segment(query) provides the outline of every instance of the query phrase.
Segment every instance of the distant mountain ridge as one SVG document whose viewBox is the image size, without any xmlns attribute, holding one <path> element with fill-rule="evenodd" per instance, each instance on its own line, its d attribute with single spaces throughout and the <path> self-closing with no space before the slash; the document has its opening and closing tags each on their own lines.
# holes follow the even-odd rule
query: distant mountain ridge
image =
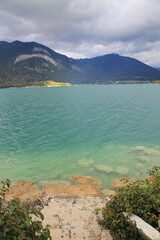
<svg viewBox="0 0 160 240">
<path fill-rule="evenodd" d="M 43 86 L 45 81 L 51 81 L 68 83 L 73 84 L 97 84 L 139 82 L 150 82 L 160 80 L 160 71 L 145 64 L 135 59 L 128 57 L 124 57 L 117 54 L 109 54 L 92 58 L 80 59 L 73 59 L 58 53 L 43 45 L 35 42 L 25 42 L 15 41 L 11 43 L 0 41 L 0 87 L 16 87 L 37 85 L 38 86 Z"/>
</svg>

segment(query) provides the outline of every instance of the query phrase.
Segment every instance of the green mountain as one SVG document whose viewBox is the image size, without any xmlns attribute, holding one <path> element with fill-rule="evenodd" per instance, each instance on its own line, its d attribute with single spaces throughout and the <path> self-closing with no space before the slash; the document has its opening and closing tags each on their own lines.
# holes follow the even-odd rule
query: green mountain
<svg viewBox="0 0 160 240">
<path fill-rule="evenodd" d="M 149 66 L 135 59 L 121 56 L 117 54 L 110 54 L 93 58 L 81 59 L 73 59 L 58 53 L 45 46 L 35 42 L 27 42 L 27 43 L 16 41 L 9 43 L 4 41 L 0 41 L 0 87 L 11 87 L 30 86 L 34 85 L 43 86 L 46 81 L 50 81 L 77 84 L 103 84 L 119 82 L 121 83 L 132 82 L 147 82 L 160 80 L 160 71 Z"/>
</svg>

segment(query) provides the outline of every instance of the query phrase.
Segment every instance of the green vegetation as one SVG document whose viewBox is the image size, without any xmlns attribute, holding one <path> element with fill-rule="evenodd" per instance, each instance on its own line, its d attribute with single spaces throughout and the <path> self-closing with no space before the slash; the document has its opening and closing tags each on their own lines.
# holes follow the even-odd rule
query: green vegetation
<svg viewBox="0 0 160 240">
<path fill-rule="evenodd" d="M 47 81 L 75 84 L 97 84 L 126 83 L 147 83 L 160 80 L 160 71 L 149 66 L 135 59 L 121 56 L 117 54 L 108 54 L 103 56 L 85 59 L 71 59 L 64 55 L 57 53 L 45 46 L 34 42 L 22 43 L 24 42 L 17 41 L 10 43 L 0 41 L 0 88 L 11 87 L 40 86 L 44 86 Z M 18 61 L 16 61 L 19 56 L 23 57 Z M 33 56 L 33 54 L 41 54 L 38 56 Z M 26 54 L 30 57 L 25 58 Z"/>
<path fill-rule="evenodd" d="M 103 220 L 99 223 L 105 228 L 109 228 L 112 234 L 116 240 L 126 240 L 130 239 L 135 240 L 140 240 L 141 238 L 139 235 L 135 224 L 134 224 L 122 214 L 126 212 L 130 215 L 133 213 L 140 217 L 159 231 L 160 231 L 160 167 L 153 167 L 149 172 L 149 177 L 144 180 L 138 181 L 132 183 L 128 183 L 126 187 L 119 189 L 119 192 L 114 196 L 113 196 L 109 202 L 107 202 L 106 206 L 103 210 Z"/>
<path fill-rule="evenodd" d="M 50 81 L 46 81 L 45 84 L 45 86 L 49 87 L 48 86 L 52 87 L 59 86 L 71 86 L 71 84 L 69 83 L 58 82 Z"/>
<path fill-rule="evenodd" d="M 22 203 L 18 198 L 14 198 L 14 199 L 9 201 L 5 201 L 5 195 L 8 190 L 9 190 L 10 184 L 10 180 L 5 180 L 7 181 L 2 182 L 3 185 L 0 190 L 0 239 L 11 240 L 43 240 L 52 239 L 50 235 L 49 227 L 48 225 L 44 228 L 43 229 L 42 222 L 38 220 L 33 221 L 33 216 L 35 216 L 43 220 L 43 216 L 40 212 L 35 210 L 31 210 L 29 204 L 27 203 Z"/>
<path fill-rule="evenodd" d="M 101 209 L 100 208 L 96 208 L 95 210 L 95 214 L 98 215 L 98 214 Z"/>
</svg>

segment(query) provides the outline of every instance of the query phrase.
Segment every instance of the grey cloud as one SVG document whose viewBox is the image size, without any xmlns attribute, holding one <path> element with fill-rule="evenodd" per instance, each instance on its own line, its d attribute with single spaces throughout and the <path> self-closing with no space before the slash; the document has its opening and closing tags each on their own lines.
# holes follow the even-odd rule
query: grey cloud
<svg viewBox="0 0 160 240">
<path fill-rule="evenodd" d="M 11 41 L 17 39 L 24 41 L 36 41 L 47 45 L 53 49 L 73 57 L 87 57 L 99 55 L 112 52 L 116 52 L 123 55 L 138 56 L 140 60 L 142 59 L 148 63 L 148 58 L 152 59 L 149 64 L 155 64 L 151 55 L 151 54 L 155 55 L 153 49 L 159 49 L 160 44 L 158 41 L 160 38 L 160 23 L 159 19 L 160 13 L 160 0 L 154 0 L 88 0 L 26 0 L 2 0 L 0 3 L 0 40 L 6 40 Z M 160 57 L 158 57 L 158 61 L 155 65 L 160 64 Z"/>
</svg>

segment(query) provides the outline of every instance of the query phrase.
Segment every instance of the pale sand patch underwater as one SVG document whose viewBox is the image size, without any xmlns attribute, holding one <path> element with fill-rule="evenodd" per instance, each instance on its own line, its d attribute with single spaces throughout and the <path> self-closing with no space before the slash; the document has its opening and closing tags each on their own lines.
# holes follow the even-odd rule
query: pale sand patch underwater
<svg viewBox="0 0 160 240">
<path fill-rule="evenodd" d="M 93 158 L 87 159 L 88 158 L 84 158 L 78 161 L 78 165 L 82 167 L 91 167 L 94 163 L 94 162 Z"/>
</svg>

